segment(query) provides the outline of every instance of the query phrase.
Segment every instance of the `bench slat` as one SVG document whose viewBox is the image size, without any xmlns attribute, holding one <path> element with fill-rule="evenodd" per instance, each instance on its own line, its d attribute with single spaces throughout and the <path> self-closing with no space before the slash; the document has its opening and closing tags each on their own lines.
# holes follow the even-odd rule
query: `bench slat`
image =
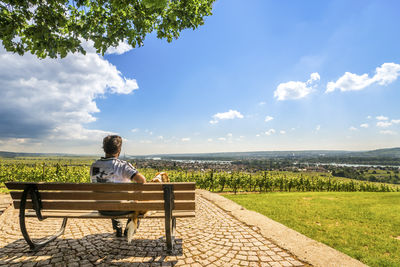
<svg viewBox="0 0 400 267">
<path fill-rule="evenodd" d="M 104 201 L 101 202 L 91 201 L 71 202 L 65 201 L 42 201 L 42 208 L 45 209 L 52 210 L 56 209 L 61 210 L 118 210 L 126 211 L 133 210 L 164 210 L 164 202 L 150 202 L 150 201 L 131 203 L 133 202 L 121 202 L 117 201 L 111 202 Z M 181 201 L 183 202 L 176 201 L 174 205 L 175 205 L 174 210 L 195 210 L 195 201 Z M 19 209 L 20 205 L 20 201 L 14 201 L 14 208 Z M 33 208 L 32 202 L 26 202 L 26 208 L 31 209 Z"/>
<path fill-rule="evenodd" d="M 39 190 L 57 190 L 80 191 L 144 191 L 162 191 L 163 184 L 174 184 L 174 191 L 182 190 L 186 191 L 191 190 L 195 190 L 195 183 L 188 182 L 178 183 L 148 183 L 144 184 L 130 183 L 78 183 L 80 184 L 72 183 L 41 183 L 19 182 L 6 182 L 5 184 L 9 190 L 21 190 L 25 189 L 26 185 L 31 184 L 35 184 Z"/>
<path fill-rule="evenodd" d="M 40 194 L 42 200 L 107 200 L 164 200 L 164 196 L 163 192 L 98 192 L 80 192 L 82 191 L 74 192 L 51 192 L 41 191 Z M 175 200 L 195 200 L 195 191 L 178 191 L 174 193 Z M 10 193 L 13 199 L 17 200 L 21 199 L 22 193 L 21 191 L 11 191 Z M 28 199 L 30 199 L 30 195 L 28 195 Z"/>
<path fill-rule="evenodd" d="M 131 215 L 113 216 L 105 216 L 100 214 L 96 211 L 91 211 L 81 212 L 83 211 L 76 212 L 68 211 L 70 212 L 60 211 L 43 211 L 41 215 L 45 218 L 66 218 L 64 217 L 72 218 L 90 218 L 94 219 L 117 218 L 129 218 Z M 184 218 L 195 217 L 195 211 L 173 211 L 173 216 L 179 218 Z M 164 212 L 158 211 L 153 213 L 147 214 L 144 218 L 165 218 Z M 25 215 L 27 217 L 37 217 L 36 212 L 32 210 L 28 210 Z M 141 214 L 138 218 L 143 218 Z"/>
</svg>

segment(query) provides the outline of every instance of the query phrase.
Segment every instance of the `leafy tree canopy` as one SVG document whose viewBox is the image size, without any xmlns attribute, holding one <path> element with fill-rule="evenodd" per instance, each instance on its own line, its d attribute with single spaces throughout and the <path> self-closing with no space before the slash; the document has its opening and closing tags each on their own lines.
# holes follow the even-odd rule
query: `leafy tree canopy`
<svg viewBox="0 0 400 267">
<path fill-rule="evenodd" d="M 21 55 L 28 51 L 40 58 L 49 57 L 53 58 L 66 56 L 68 52 L 79 52 L 85 54 L 85 49 L 81 46 L 83 40 L 92 40 L 98 53 L 104 54 L 109 47 L 116 47 L 121 41 L 125 41 L 133 47 L 142 46 L 146 35 L 154 31 L 159 39 L 165 39 L 169 42 L 179 37 L 181 31 L 188 28 L 195 29 L 204 23 L 204 17 L 212 14 L 212 5 L 215 0 L 46 0 L 6 0 L 0 2 L 0 39 L 4 48 L 8 51 L 17 53 Z"/>
</svg>

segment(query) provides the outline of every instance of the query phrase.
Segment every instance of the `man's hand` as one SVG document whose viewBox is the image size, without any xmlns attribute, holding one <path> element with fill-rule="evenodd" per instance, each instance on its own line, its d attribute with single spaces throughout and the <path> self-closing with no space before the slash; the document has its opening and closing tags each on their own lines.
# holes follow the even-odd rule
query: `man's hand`
<svg viewBox="0 0 400 267">
<path fill-rule="evenodd" d="M 133 177 L 132 179 L 136 182 L 139 183 L 145 183 L 146 181 L 146 179 L 141 173 L 137 172 Z"/>
</svg>

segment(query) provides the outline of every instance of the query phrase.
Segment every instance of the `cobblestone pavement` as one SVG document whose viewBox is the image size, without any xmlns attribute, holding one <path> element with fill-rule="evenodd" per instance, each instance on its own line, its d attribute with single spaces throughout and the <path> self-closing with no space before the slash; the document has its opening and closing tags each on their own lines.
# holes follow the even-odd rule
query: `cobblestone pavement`
<svg viewBox="0 0 400 267">
<path fill-rule="evenodd" d="M 110 219 L 69 219 L 65 234 L 37 252 L 30 252 L 27 245 L 20 232 L 18 217 L 18 212 L 12 208 L 8 208 L 0 217 L 0 266 L 117 266 L 121 265 L 130 266 L 250 266 L 303 266 L 303 264 L 283 249 L 275 245 L 260 235 L 256 228 L 251 228 L 235 219 L 213 204 L 203 198 L 196 196 L 196 218 L 177 219 L 175 251 L 172 256 L 165 253 L 164 224 L 163 219 L 143 219 L 132 243 L 128 244 L 124 238 L 118 238 L 113 235 Z M 57 230 L 61 223 L 62 219 L 47 219 L 41 222 L 33 218 L 28 218 L 28 233 L 37 238 L 50 235 Z"/>
<path fill-rule="evenodd" d="M 10 205 L 11 201 L 11 199 L 9 195 L 4 194 L 0 194 L 0 216 L 6 208 Z"/>
</svg>

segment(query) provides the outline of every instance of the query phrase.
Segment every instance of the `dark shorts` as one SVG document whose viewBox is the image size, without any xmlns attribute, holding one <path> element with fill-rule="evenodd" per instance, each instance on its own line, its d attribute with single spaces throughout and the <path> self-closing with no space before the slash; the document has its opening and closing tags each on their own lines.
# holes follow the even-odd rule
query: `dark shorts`
<svg viewBox="0 0 400 267">
<path fill-rule="evenodd" d="M 98 211 L 101 215 L 108 216 L 118 216 L 127 215 L 132 213 L 132 211 Z"/>
</svg>

